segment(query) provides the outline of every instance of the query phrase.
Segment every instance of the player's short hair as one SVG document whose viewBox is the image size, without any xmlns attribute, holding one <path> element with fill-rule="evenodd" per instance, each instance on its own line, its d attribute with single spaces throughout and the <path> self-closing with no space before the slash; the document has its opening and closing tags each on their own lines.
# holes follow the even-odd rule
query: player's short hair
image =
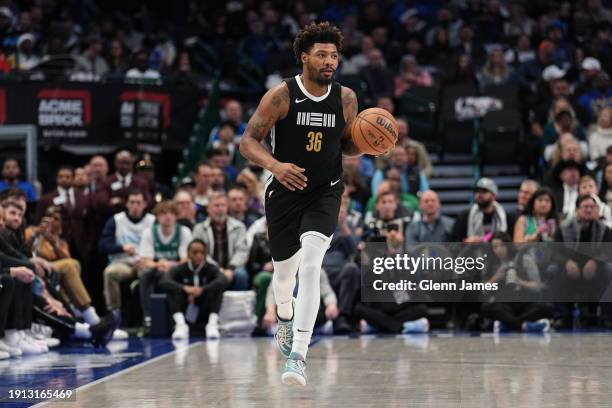
<svg viewBox="0 0 612 408">
<path fill-rule="evenodd" d="M 152 212 L 156 217 L 163 213 L 172 213 L 176 216 L 178 216 L 179 215 L 177 206 L 176 205 L 173 201 L 167 200 L 165 200 L 158 203 L 157 203 Z"/>
<path fill-rule="evenodd" d="M 293 46 L 294 54 L 297 61 L 300 61 L 302 52 L 308 53 L 315 43 L 331 43 L 337 46 L 338 52 L 342 51 L 343 36 L 339 28 L 328 22 L 323 22 L 319 23 L 312 23 L 299 32 L 295 39 Z"/>
</svg>

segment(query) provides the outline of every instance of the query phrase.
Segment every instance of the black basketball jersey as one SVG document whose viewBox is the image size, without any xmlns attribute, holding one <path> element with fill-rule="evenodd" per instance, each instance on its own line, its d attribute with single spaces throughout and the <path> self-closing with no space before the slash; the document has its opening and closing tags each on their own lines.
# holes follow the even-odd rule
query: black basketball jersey
<svg viewBox="0 0 612 408">
<path fill-rule="evenodd" d="M 304 173 L 308 179 L 307 186 L 302 192 L 308 192 L 325 184 L 335 185 L 342 176 L 342 161 L 341 138 L 345 124 L 341 96 L 341 85 L 335 81 L 329 85 L 327 93 L 319 97 L 310 94 L 303 85 L 299 75 L 285 80 L 288 86 L 290 100 L 288 113 L 284 119 L 277 122 L 271 131 L 271 143 L 273 156 L 279 161 L 292 163 L 305 169 Z M 275 180 L 275 184 L 281 184 Z"/>
</svg>

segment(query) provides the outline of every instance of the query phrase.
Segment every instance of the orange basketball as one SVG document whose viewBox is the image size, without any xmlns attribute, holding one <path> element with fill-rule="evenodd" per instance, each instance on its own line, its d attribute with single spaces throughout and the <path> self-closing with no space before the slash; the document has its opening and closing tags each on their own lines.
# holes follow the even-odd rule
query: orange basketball
<svg viewBox="0 0 612 408">
<path fill-rule="evenodd" d="M 396 144 L 398 137 L 398 125 L 391 113 L 381 108 L 371 108 L 362 111 L 358 114 L 353 122 L 351 130 L 352 139 L 354 143 L 362 153 L 376 156 L 389 152 Z"/>
</svg>

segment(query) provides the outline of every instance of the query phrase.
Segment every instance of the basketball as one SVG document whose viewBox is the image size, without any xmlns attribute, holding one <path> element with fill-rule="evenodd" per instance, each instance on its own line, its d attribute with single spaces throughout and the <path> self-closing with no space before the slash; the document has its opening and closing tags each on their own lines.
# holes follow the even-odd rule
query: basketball
<svg viewBox="0 0 612 408">
<path fill-rule="evenodd" d="M 353 141 L 360 151 L 365 154 L 378 155 L 384 154 L 390 151 L 396 144 L 398 137 L 398 125 L 391 113 L 381 108 L 370 108 L 359 113 L 352 124 L 351 133 Z"/>
</svg>

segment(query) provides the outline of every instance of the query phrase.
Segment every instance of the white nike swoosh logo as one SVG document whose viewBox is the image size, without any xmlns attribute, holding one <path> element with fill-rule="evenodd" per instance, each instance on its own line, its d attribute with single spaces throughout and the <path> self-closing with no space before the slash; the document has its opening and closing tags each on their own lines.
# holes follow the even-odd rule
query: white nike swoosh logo
<svg viewBox="0 0 612 408">
<path fill-rule="evenodd" d="M 295 101 L 296 104 L 298 104 L 307 100 L 309 98 L 305 98 L 300 100 L 296 98 Z"/>
<path fill-rule="evenodd" d="M 335 181 L 329 183 L 331 184 L 329 185 L 333 186 L 337 184 L 341 179 L 341 178 Z"/>
</svg>

